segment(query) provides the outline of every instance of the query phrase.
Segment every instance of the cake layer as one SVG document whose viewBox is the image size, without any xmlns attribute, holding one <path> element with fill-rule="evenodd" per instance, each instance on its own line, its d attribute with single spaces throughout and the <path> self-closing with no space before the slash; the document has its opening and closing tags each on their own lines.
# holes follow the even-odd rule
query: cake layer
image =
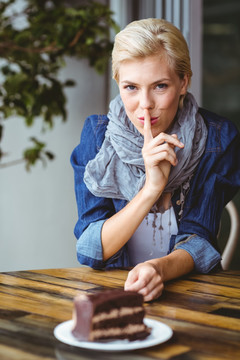
<svg viewBox="0 0 240 360">
<path fill-rule="evenodd" d="M 136 306 L 138 307 L 121 307 L 117 309 L 113 309 L 107 312 L 98 313 L 97 315 L 94 315 L 93 319 L 93 323 L 102 321 L 103 320 L 113 319 L 116 318 L 140 313 L 144 312 L 143 308 L 140 306 Z"/>
<path fill-rule="evenodd" d="M 113 339 L 130 339 L 128 340 L 142 339 L 149 335 L 150 331 L 144 323 L 143 320 L 145 313 L 143 305 L 143 296 L 135 292 L 119 290 L 112 290 L 86 295 L 81 295 L 75 298 L 74 303 L 74 313 L 73 311 L 74 324 L 72 332 L 77 339 L 83 341 L 91 341 Z"/>
<path fill-rule="evenodd" d="M 105 329 L 106 328 L 94 330 L 91 332 L 90 341 L 102 340 L 107 339 L 109 340 L 114 339 L 126 339 L 133 340 L 137 339 L 146 338 L 150 333 L 149 329 L 143 324 L 130 324 L 122 328 L 117 327 L 113 327 Z"/>
<path fill-rule="evenodd" d="M 116 324 L 117 322 L 118 327 L 122 328 L 129 324 L 142 324 L 143 322 L 144 315 L 144 311 L 129 315 L 131 314 L 122 317 L 107 319 L 102 319 L 102 320 L 98 322 L 97 323 L 93 317 L 92 328 L 93 330 L 98 329 L 103 327 L 104 328 L 114 327 Z"/>
</svg>

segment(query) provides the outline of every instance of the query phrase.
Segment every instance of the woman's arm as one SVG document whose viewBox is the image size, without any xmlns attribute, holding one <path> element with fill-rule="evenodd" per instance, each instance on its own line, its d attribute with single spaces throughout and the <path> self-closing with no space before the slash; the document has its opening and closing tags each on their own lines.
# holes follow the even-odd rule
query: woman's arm
<svg viewBox="0 0 240 360">
<path fill-rule="evenodd" d="M 87 188 L 83 180 L 86 164 L 95 157 L 104 139 L 106 129 L 109 119 L 105 116 L 92 115 L 85 120 L 81 136 L 80 142 L 73 151 L 71 155 L 71 162 L 74 172 L 74 177 L 75 193 L 78 212 L 78 219 L 74 229 L 74 233 L 77 240 L 77 256 L 80 263 L 95 268 L 103 268 L 106 266 L 120 266 L 126 262 L 125 254 L 124 250 L 118 253 L 114 260 L 110 258 L 109 262 L 104 262 L 102 258 L 101 230 L 103 222 L 117 211 L 111 198 L 103 198 L 94 196 Z"/>
<path fill-rule="evenodd" d="M 107 220 L 103 225 L 101 237 L 102 239 L 103 259 L 106 260 L 116 253 L 132 236 L 144 218 L 149 212 L 152 207 L 160 197 L 167 183 L 171 167 L 171 165 L 176 165 L 177 159 L 174 151 L 174 147 L 177 146 L 182 148 L 184 145 L 179 141 L 175 135 L 170 135 L 163 133 L 161 133 L 153 139 L 151 128 L 150 113 L 146 109 L 145 113 L 144 132 L 144 145 L 142 151 L 145 165 L 146 179 L 144 186 L 139 192 L 127 205 L 127 206 Z"/>
<path fill-rule="evenodd" d="M 105 221 L 103 225 L 101 234 L 103 254 L 103 260 L 106 260 L 115 254 L 118 250 L 124 246 L 134 233 L 144 218 L 149 212 L 154 203 L 157 201 L 158 197 L 154 198 L 152 194 L 148 194 L 145 188 L 142 188 L 138 194 L 121 210 L 117 213 Z"/>
<path fill-rule="evenodd" d="M 159 297 L 162 293 L 164 287 L 164 283 L 169 280 L 176 278 L 191 272 L 194 268 L 194 263 L 193 259 L 190 254 L 186 250 L 178 249 L 166 256 L 158 259 L 154 259 L 141 263 L 136 266 L 129 272 L 128 277 L 125 283 L 125 290 L 137 291 L 143 295 L 145 301 L 150 301 Z"/>
</svg>

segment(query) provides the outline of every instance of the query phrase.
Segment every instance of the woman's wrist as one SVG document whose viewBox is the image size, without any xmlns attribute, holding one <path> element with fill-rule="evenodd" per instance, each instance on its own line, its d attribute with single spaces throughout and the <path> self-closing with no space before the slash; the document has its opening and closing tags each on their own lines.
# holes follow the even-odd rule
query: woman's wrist
<svg viewBox="0 0 240 360">
<path fill-rule="evenodd" d="M 142 195 L 147 198 L 146 199 L 152 203 L 152 205 L 151 207 L 157 202 L 163 192 L 164 188 L 157 188 L 157 189 L 151 186 L 146 183 L 145 183 L 142 189 Z"/>
<path fill-rule="evenodd" d="M 190 254 L 186 251 L 182 249 L 178 249 L 167 255 L 161 258 L 152 259 L 147 261 L 149 263 L 154 267 L 161 277 L 163 282 L 165 282 L 179 277 L 189 273 L 194 270 L 194 263 L 193 259 Z"/>
<path fill-rule="evenodd" d="M 153 266 L 158 274 L 161 276 L 163 282 L 165 282 L 164 275 L 163 267 L 163 263 L 162 259 L 164 258 L 154 258 L 156 259 L 151 259 L 146 261 L 146 263 L 147 263 Z"/>
</svg>

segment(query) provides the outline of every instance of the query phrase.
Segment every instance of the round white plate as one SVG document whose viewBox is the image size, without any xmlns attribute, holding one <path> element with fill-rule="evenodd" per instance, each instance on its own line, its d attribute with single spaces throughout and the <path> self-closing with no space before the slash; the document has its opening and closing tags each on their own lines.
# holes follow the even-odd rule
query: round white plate
<svg viewBox="0 0 240 360">
<path fill-rule="evenodd" d="M 145 324 L 152 329 L 150 335 L 146 339 L 142 340 L 131 341 L 125 340 L 121 340 L 105 342 L 97 342 L 79 341 L 73 336 L 71 332 L 73 325 L 73 320 L 66 321 L 56 326 L 54 330 L 54 336 L 60 341 L 69 345 L 92 350 L 111 351 L 126 351 L 133 350 L 150 347 L 164 342 L 171 338 L 173 333 L 171 328 L 165 324 L 156 320 L 145 318 L 144 321 Z"/>
</svg>

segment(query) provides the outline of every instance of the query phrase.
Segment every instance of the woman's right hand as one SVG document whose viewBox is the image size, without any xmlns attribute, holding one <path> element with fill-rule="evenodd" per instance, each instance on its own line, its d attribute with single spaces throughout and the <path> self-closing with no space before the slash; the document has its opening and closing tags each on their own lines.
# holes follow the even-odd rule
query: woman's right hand
<svg viewBox="0 0 240 360">
<path fill-rule="evenodd" d="M 169 176 L 172 164 L 174 167 L 177 163 L 177 158 L 174 149 L 177 146 L 183 149 L 184 145 L 178 140 L 177 135 L 170 135 L 162 132 L 154 138 L 151 130 L 151 117 L 149 111 L 146 109 L 144 109 L 144 145 L 142 151 L 145 166 L 146 180 L 144 187 L 146 191 L 147 190 L 154 196 L 159 197 L 163 191 L 168 181 Z"/>
</svg>

